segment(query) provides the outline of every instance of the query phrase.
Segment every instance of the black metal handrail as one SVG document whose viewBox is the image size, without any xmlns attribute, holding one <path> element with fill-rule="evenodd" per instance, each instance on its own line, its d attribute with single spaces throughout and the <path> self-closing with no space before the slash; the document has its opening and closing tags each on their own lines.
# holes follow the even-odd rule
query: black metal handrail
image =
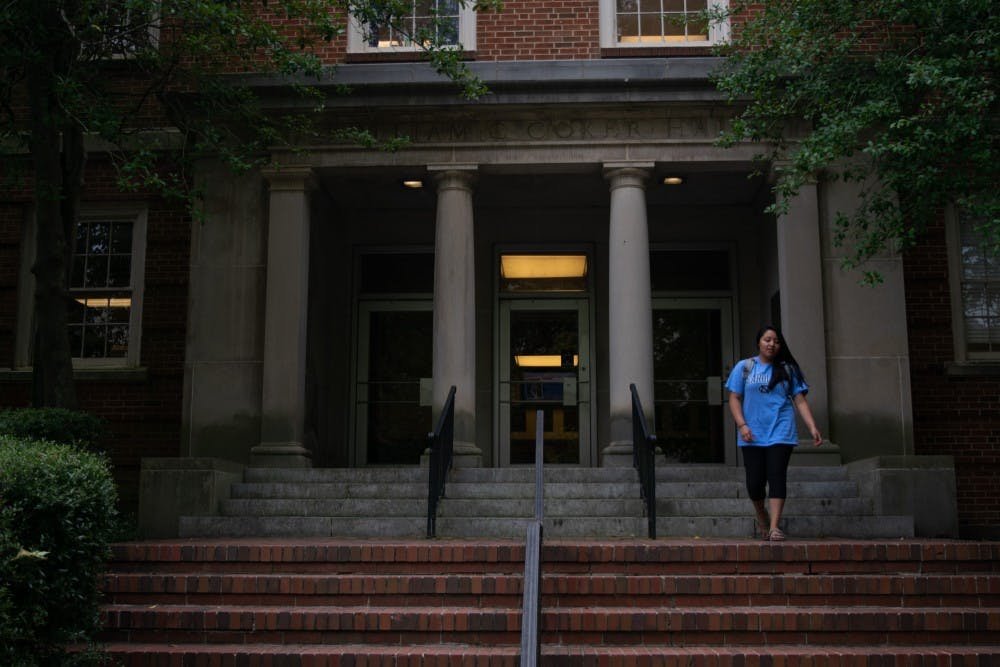
<svg viewBox="0 0 1000 667">
<path fill-rule="evenodd" d="M 630 384 L 632 415 L 633 447 L 633 462 L 638 472 L 641 494 L 645 504 L 648 523 L 648 534 L 650 539 L 656 539 L 655 456 L 656 446 L 656 436 L 649 433 L 644 412 L 635 384 Z"/>
<path fill-rule="evenodd" d="M 544 515 L 543 490 L 543 455 L 544 411 L 536 410 L 535 462 L 535 516 L 533 521 L 529 523 L 526 533 L 522 615 L 520 667 L 537 667 L 540 661 L 541 650 L 540 633 L 541 615 L 540 598 L 541 576 L 541 553 Z"/>
<path fill-rule="evenodd" d="M 438 502 L 444 495 L 447 475 L 452 466 L 454 446 L 454 402 L 456 387 L 451 386 L 434 431 L 428 434 L 429 447 L 430 451 L 428 481 L 427 532 L 427 537 L 433 539 L 436 535 L 436 519 Z"/>
</svg>

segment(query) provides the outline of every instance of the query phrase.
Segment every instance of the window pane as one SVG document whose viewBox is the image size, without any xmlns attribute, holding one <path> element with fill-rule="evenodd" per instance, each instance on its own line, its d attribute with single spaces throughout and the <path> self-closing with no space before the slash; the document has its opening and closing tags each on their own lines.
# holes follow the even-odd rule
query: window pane
<svg viewBox="0 0 1000 667">
<path fill-rule="evenodd" d="M 85 358 L 101 358 L 105 356 L 105 327 L 101 326 L 89 326 L 84 328 L 83 350 L 81 356 Z"/>
<path fill-rule="evenodd" d="M 662 34 L 661 14 L 656 14 L 642 14 L 640 17 L 640 35 L 644 38 L 643 42 L 648 38 L 658 39 Z"/>
<path fill-rule="evenodd" d="M 961 247 L 960 252 L 962 281 L 960 286 L 965 329 L 965 341 L 968 353 L 993 356 L 1000 353 L 1000 259 L 989 252 L 983 236 L 977 229 L 977 221 L 963 216 L 960 220 Z"/>
<path fill-rule="evenodd" d="M 619 41 L 636 41 L 638 34 L 638 19 L 636 15 L 618 15 L 618 29 Z"/>
<path fill-rule="evenodd" d="M 108 278 L 108 286 L 113 287 L 126 287 L 130 285 L 131 259 L 131 255 L 111 255 L 110 260 Z"/>
<path fill-rule="evenodd" d="M 90 255 L 87 259 L 84 280 L 84 287 L 105 287 L 108 283 L 108 259 L 107 255 Z"/>
<path fill-rule="evenodd" d="M 639 0 L 639 11 L 645 13 L 654 13 L 659 14 L 662 10 L 662 8 L 660 0 Z"/>
<path fill-rule="evenodd" d="M 107 328 L 107 356 L 115 358 L 126 357 L 128 349 L 128 325 L 114 325 Z"/>
<path fill-rule="evenodd" d="M 664 11 L 669 12 L 684 12 L 686 7 L 685 6 L 685 0 L 663 0 L 663 7 Z"/>
<path fill-rule="evenodd" d="M 95 222 L 89 224 L 90 230 L 87 251 L 92 254 L 106 254 L 109 250 L 109 229 L 107 223 L 99 222 Z"/>
<path fill-rule="evenodd" d="M 133 224 L 129 222 L 115 222 L 112 227 L 110 253 L 131 254 L 132 250 L 132 230 Z"/>
</svg>

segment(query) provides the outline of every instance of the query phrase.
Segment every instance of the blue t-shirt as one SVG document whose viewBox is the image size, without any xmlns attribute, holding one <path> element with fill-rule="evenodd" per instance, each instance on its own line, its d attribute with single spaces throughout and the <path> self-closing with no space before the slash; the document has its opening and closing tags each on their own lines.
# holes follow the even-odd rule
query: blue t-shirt
<svg viewBox="0 0 1000 667">
<path fill-rule="evenodd" d="M 753 434 L 754 440 L 748 444 L 738 436 L 737 441 L 740 446 L 768 446 L 776 444 L 797 445 L 798 439 L 792 397 L 800 393 L 808 392 L 808 388 L 800 374 L 794 374 L 792 380 L 792 390 L 788 392 L 788 381 L 778 383 L 771 391 L 766 390 L 772 374 L 772 364 L 764 363 L 758 358 L 744 381 L 744 366 L 747 360 L 742 360 L 736 364 L 727 381 L 726 386 L 728 390 L 743 397 L 742 404 L 744 417 Z"/>
</svg>

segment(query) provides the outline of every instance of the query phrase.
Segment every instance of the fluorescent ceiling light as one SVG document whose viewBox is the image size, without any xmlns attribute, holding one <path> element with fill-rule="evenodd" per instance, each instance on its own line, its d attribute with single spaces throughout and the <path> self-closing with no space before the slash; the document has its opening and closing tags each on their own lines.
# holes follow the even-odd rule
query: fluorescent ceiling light
<svg viewBox="0 0 1000 667">
<path fill-rule="evenodd" d="M 514 355 L 515 364 L 519 367 L 550 367 L 557 368 L 562 367 L 562 357 L 559 355 Z M 578 355 L 573 354 L 573 366 L 578 366 Z"/>
<path fill-rule="evenodd" d="M 507 279 L 554 278 L 581 278 L 587 275 L 587 259 L 585 255 L 501 255 L 501 275 Z"/>
</svg>

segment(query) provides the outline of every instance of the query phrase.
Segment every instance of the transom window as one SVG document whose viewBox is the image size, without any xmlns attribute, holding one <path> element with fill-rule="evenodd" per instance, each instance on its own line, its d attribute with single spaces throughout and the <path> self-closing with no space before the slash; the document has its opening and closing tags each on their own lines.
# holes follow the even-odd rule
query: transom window
<svg viewBox="0 0 1000 667">
<path fill-rule="evenodd" d="M 141 281 L 144 227 L 136 217 L 101 216 L 81 219 L 77 224 L 70 267 L 69 290 L 71 299 L 68 310 L 69 341 L 72 357 L 82 361 L 123 365 L 137 362 L 139 285 Z"/>
<path fill-rule="evenodd" d="M 400 4 L 408 9 L 401 15 L 387 15 L 380 18 L 371 16 L 357 17 L 351 21 L 351 30 L 349 34 L 349 51 L 355 52 L 410 51 L 419 49 L 435 40 L 440 44 L 475 50 L 475 14 L 471 7 L 464 7 L 456 0 L 404 0 Z"/>
<path fill-rule="evenodd" d="M 715 24 L 709 21 L 706 12 L 726 6 L 725 0 L 600 0 L 602 17 L 602 47 L 703 46 L 714 44 L 724 40 L 727 34 L 727 26 Z"/>
<path fill-rule="evenodd" d="M 960 311 L 956 313 L 958 338 L 964 345 L 964 357 L 970 360 L 983 359 L 1000 360 L 1000 256 L 993 253 L 984 235 L 977 229 L 978 220 L 960 214 L 951 238 L 957 239 L 957 262 L 953 261 L 953 289 L 957 286 Z M 961 348 L 958 355 L 961 361 L 963 355 Z"/>
</svg>

